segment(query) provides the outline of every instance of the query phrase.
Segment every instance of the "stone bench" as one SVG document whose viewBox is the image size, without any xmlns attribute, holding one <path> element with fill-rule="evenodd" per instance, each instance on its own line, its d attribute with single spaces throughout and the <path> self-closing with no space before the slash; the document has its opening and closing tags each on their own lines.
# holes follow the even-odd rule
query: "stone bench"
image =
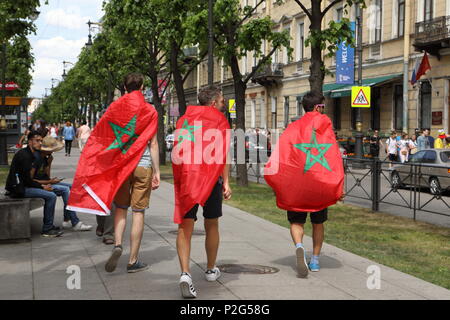
<svg viewBox="0 0 450 320">
<path fill-rule="evenodd" d="M 6 195 L 4 190 L 0 190 L 0 240 L 27 239 L 31 238 L 30 211 L 43 207 L 44 203 L 44 199 L 18 198 L 12 198 Z"/>
</svg>

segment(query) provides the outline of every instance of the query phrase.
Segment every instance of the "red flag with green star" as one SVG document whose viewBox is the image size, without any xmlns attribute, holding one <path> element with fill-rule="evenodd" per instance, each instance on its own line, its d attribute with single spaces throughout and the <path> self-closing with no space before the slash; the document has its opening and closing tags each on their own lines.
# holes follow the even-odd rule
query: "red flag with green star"
<svg viewBox="0 0 450 320">
<path fill-rule="evenodd" d="M 158 116 L 154 107 L 145 102 L 143 94 L 139 91 L 135 91 L 125 95 L 110 105 L 105 113 L 93 130 L 84 148 L 79 161 L 70 195 L 68 209 L 73 211 L 90 213 L 98 215 L 109 215 L 112 203 L 115 195 L 122 184 L 135 169 L 149 142 L 156 133 L 158 124 Z"/>
<path fill-rule="evenodd" d="M 222 174 L 226 163 L 227 155 L 230 143 L 230 127 L 228 122 L 224 115 L 215 108 L 208 106 L 189 106 L 185 114 L 178 120 L 175 133 L 175 143 L 172 152 L 172 163 L 174 179 L 175 199 L 175 203 L 174 222 L 178 224 L 182 223 L 183 217 L 197 204 L 204 206 L 219 178 Z"/>
<path fill-rule="evenodd" d="M 265 168 L 265 179 L 275 192 L 277 200 L 277 206 L 282 209 L 290 211 L 314 212 L 324 209 L 338 201 L 343 192 L 344 174 L 343 163 L 338 144 L 337 144 L 331 121 L 327 116 L 316 112 L 308 112 L 301 118 L 288 126 L 281 136 Z"/>
</svg>

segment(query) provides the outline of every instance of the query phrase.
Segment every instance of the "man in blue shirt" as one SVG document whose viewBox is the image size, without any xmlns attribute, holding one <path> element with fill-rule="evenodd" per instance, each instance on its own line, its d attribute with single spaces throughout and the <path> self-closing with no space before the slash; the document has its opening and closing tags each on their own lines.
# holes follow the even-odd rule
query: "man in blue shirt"
<svg viewBox="0 0 450 320">
<path fill-rule="evenodd" d="M 70 156 L 71 151 L 72 143 L 76 134 L 75 130 L 70 121 L 67 121 L 62 133 L 63 136 L 65 141 L 65 149 L 66 153 L 65 156 Z"/>
</svg>

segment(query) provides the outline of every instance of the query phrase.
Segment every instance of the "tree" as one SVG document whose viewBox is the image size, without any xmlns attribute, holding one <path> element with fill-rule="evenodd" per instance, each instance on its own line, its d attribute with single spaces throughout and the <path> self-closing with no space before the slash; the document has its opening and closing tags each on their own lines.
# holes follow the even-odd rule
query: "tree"
<svg viewBox="0 0 450 320">
<path fill-rule="evenodd" d="M 339 4 L 344 2 L 344 11 L 348 13 L 347 7 L 354 5 L 360 5 L 365 8 L 365 0 L 332 0 L 327 6 L 322 6 L 322 0 L 310 0 L 311 6 L 309 11 L 305 5 L 306 0 L 295 0 L 306 15 L 310 21 L 310 33 L 305 42 L 306 46 L 311 46 L 311 56 L 310 75 L 309 79 L 311 92 L 322 93 L 323 82 L 326 72 L 322 56 L 322 51 L 327 50 L 326 57 L 332 57 L 335 53 L 338 47 L 338 43 L 344 41 L 348 44 L 354 46 L 355 44 L 353 33 L 350 27 L 350 19 L 344 18 L 340 21 L 330 21 L 327 28 L 322 30 L 322 22 L 325 16 L 331 9 Z"/>
<path fill-rule="evenodd" d="M 145 1 L 123 0 L 112 0 L 104 6 L 105 13 L 103 25 L 111 35 L 114 45 L 116 45 L 123 60 L 128 61 L 133 64 L 134 70 L 130 69 L 129 71 L 138 71 L 147 76 L 150 80 L 150 84 L 153 95 L 153 103 L 158 113 L 158 137 L 160 160 L 161 164 L 165 164 L 166 153 L 165 152 L 165 137 L 164 122 L 165 108 L 162 102 L 163 90 L 160 90 L 160 82 L 169 79 L 170 73 L 161 72 L 167 67 L 168 61 L 164 47 L 164 43 L 161 35 L 165 30 L 164 16 L 161 13 L 165 3 L 154 0 Z"/>
<path fill-rule="evenodd" d="M 215 37 L 216 49 L 215 53 L 219 58 L 223 59 L 225 65 L 230 67 L 232 73 L 234 85 L 236 104 L 236 128 L 245 131 L 245 94 L 248 83 L 259 69 L 270 63 L 271 57 L 278 48 L 286 47 L 290 56 L 292 52 L 290 45 L 290 37 L 287 31 L 279 32 L 274 30 L 275 24 L 269 17 L 259 18 L 252 18 L 253 14 L 265 0 L 258 0 L 255 6 L 249 6 L 241 7 L 239 0 L 217 0 L 214 7 L 215 17 Z M 256 66 L 249 74 L 245 74 L 245 71 L 240 70 L 239 62 L 240 58 L 246 56 L 251 51 L 259 60 Z M 237 164 L 237 184 L 244 186 L 248 186 L 248 180 L 246 164 Z M 271 49 L 267 54 L 261 50 L 263 41 L 266 41 L 271 44 Z"/>
<path fill-rule="evenodd" d="M 207 6 L 207 2 L 203 0 L 192 0 L 188 1 L 182 0 L 159 0 L 161 4 L 161 9 L 162 21 L 165 25 L 160 36 L 163 40 L 169 63 L 169 68 L 172 75 L 174 85 L 176 90 L 180 115 L 184 114 L 186 110 L 186 101 L 185 97 L 184 84 L 190 74 L 204 58 L 207 53 L 206 41 L 208 37 L 202 37 L 207 31 L 207 25 L 202 23 L 198 23 L 199 21 L 203 22 L 203 17 Z M 197 56 L 186 56 L 183 50 L 186 47 L 191 47 L 196 44 L 198 49 Z"/>
<path fill-rule="evenodd" d="M 7 82 L 11 81 L 19 85 L 19 89 L 12 91 L 10 95 L 17 96 L 27 96 L 31 86 L 32 80 L 31 72 L 34 61 L 34 57 L 31 51 L 31 46 L 26 36 L 20 35 L 18 36 L 14 36 L 7 44 L 7 60 L 8 62 L 6 72 L 6 76 Z"/>
</svg>

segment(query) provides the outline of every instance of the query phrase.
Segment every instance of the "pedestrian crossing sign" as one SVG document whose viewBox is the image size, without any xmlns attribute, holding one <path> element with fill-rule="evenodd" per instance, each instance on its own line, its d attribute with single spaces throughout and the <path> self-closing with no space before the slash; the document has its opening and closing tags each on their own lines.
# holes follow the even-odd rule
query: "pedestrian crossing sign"
<svg viewBox="0 0 450 320">
<path fill-rule="evenodd" d="M 352 107 L 355 108 L 370 108 L 370 95 L 371 91 L 370 90 L 371 88 L 367 86 L 364 87 L 360 86 L 353 86 L 352 89 Z"/>
<path fill-rule="evenodd" d="M 235 99 L 229 99 L 229 110 L 230 118 L 235 119 L 236 117 L 236 106 Z"/>
</svg>

